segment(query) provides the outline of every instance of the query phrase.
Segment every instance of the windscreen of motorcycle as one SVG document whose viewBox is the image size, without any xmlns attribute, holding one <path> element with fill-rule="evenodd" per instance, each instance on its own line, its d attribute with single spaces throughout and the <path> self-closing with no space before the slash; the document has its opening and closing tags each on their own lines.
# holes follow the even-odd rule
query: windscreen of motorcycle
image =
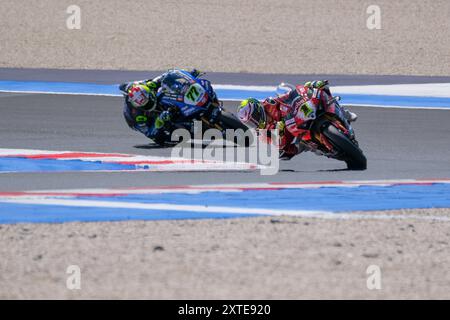
<svg viewBox="0 0 450 320">
<path fill-rule="evenodd" d="M 176 94 L 180 94 L 184 89 L 185 88 L 190 85 L 193 81 L 184 74 L 181 72 L 177 70 L 173 71 L 171 71 L 165 74 L 161 81 L 161 86 L 164 91 Z"/>
</svg>

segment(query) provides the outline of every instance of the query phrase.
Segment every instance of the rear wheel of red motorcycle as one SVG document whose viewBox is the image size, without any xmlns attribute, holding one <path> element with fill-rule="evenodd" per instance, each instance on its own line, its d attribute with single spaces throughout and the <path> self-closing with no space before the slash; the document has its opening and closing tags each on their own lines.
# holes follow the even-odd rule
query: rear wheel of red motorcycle
<svg viewBox="0 0 450 320">
<path fill-rule="evenodd" d="M 335 127 L 331 123 L 323 129 L 323 133 L 330 141 L 335 147 L 344 153 L 343 159 L 347 164 L 348 169 L 353 170 L 363 170 L 367 169 L 367 160 L 361 149 L 352 142 L 351 140 Z"/>
</svg>

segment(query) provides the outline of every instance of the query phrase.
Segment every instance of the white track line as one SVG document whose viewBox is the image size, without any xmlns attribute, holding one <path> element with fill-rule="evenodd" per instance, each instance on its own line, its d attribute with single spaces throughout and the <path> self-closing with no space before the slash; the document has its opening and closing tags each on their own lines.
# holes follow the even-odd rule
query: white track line
<svg viewBox="0 0 450 320">
<path fill-rule="evenodd" d="M 127 209 L 157 210 L 166 211 L 185 211 L 194 212 L 217 213 L 240 214 L 280 215 L 292 215 L 296 216 L 303 215 L 324 215 L 329 214 L 332 212 L 324 211 L 290 210 L 267 209 L 261 208 L 248 208 L 217 206 L 189 205 L 184 205 L 160 203 L 152 203 L 116 202 L 108 201 L 86 200 L 56 199 L 2 199 L 1 202 L 8 203 L 42 205 L 67 206 L 74 207 L 116 208 Z"/>
<path fill-rule="evenodd" d="M 2 199 L 0 203 L 25 204 L 55 206 L 82 207 L 89 208 L 108 208 L 131 209 L 148 210 L 171 211 L 189 212 L 210 213 L 239 214 L 249 214 L 269 216 L 292 216 L 308 218 L 316 218 L 337 220 L 362 219 L 389 220 L 401 219 L 403 220 L 407 219 L 433 221 L 450 222 L 450 217 L 444 216 L 436 216 L 404 215 L 384 214 L 380 215 L 374 214 L 360 214 L 334 213 L 329 211 L 309 210 L 296 210 L 253 208 L 248 208 L 213 206 L 189 205 L 182 205 L 159 203 L 150 204 L 142 203 L 117 202 L 82 200 L 54 199 Z"/>
<path fill-rule="evenodd" d="M 362 104 L 358 104 L 352 103 L 350 104 L 344 104 L 345 106 L 352 107 L 364 107 L 377 108 L 396 109 L 400 109 L 421 110 L 450 110 L 450 106 L 448 107 L 431 107 L 411 106 L 405 106 L 385 105 L 378 105 Z"/>
<path fill-rule="evenodd" d="M 123 95 L 121 94 L 112 94 L 92 93 L 86 93 L 80 92 L 82 93 L 66 92 L 60 92 L 40 91 L 36 91 L 16 90 L 0 90 L 0 93 L 16 93 L 37 94 L 58 95 L 64 95 L 85 96 L 97 96 L 116 97 L 120 97 Z"/>
<path fill-rule="evenodd" d="M 351 107 L 366 107 L 375 108 L 398 109 L 421 110 L 450 110 L 450 107 L 439 107 L 405 106 L 386 105 L 372 104 L 359 104 L 351 103 L 347 104 L 344 102 L 340 104 Z M 60 95 L 83 96 L 96 96 L 113 97 L 117 97 L 121 95 L 109 94 L 102 94 L 80 93 L 75 93 L 53 92 L 26 91 L 8 91 L 0 90 L 0 92 L 9 93 L 37 94 Z M 242 101 L 242 99 L 226 98 L 221 98 L 220 101 L 235 102 L 237 103 Z"/>
<path fill-rule="evenodd" d="M 388 105 L 372 104 L 368 104 L 350 103 L 346 105 L 344 101 L 343 105 L 351 107 L 363 107 L 374 108 L 397 109 L 420 110 L 450 110 L 450 107 L 446 108 L 447 107 L 432 107 L 410 106 L 402 106 Z M 123 96 L 120 94 L 115 94 L 93 93 L 84 93 L 62 92 L 57 92 L 35 91 L 24 91 L 16 90 L 12 91 L 8 90 L 0 90 L 0 92 L 9 93 L 15 93 L 38 94 L 59 95 L 82 96 L 90 96 L 113 97 L 118 97 Z M 243 99 L 224 98 L 219 99 L 222 101 L 239 102 Z M 342 93 L 336 93 L 338 95 Z"/>
<path fill-rule="evenodd" d="M 450 83 L 426 83 L 424 84 L 401 84 L 379 85 L 350 86 L 334 86 L 330 88 L 338 94 L 358 94 L 371 95 L 394 96 L 423 97 L 450 98 Z"/>
</svg>

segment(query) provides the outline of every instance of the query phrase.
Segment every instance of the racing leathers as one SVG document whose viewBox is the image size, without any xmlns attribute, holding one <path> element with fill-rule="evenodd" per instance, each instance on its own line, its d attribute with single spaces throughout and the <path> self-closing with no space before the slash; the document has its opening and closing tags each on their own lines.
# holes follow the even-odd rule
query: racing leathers
<svg viewBox="0 0 450 320">
<path fill-rule="evenodd" d="M 302 133 L 298 129 L 298 125 L 305 121 L 302 117 L 303 113 L 298 111 L 303 103 L 312 97 L 320 99 L 325 105 L 332 96 L 326 81 L 315 81 L 308 82 L 303 85 L 297 85 L 295 88 L 284 94 L 274 98 L 270 97 L 265 99 L 262 103 L 266 114 L 266 121 L 264 129 L 269 130 L 278 129 L 279 137 L 279 144 L 280 158 L 286 160 L 290 159 L 301 152 L 305 151 L 305 147 L 297 143 L 293 143 L 294 139 Z M 345 109 L 345 116 L 350 121 L 356 121 L 356 115 Z M 270 142 L 270 136 L 267 140 Z"/>
<path fill-rule="evenodd" d="M 138 84 L 147 86 L 155 95 L 161 87 L 161 82 L 163 78 L 167 73 L 165 73 L 155 78 L 125 83 L 124 83 L 119 86 L 119 90 L 124 94 L 125 100 L 123 111 L 124 117 L 129 127 L 134 130 L 140 132 L 157 143 L 162 144 L 170 137 L 166 137 L 167 132 L 163 129 L 171 125 L 172 121 L 176 119 L 178 115 L 177 107 L 161 105 L 159 99 L 156 99 L 156 106 L 148 108 L 145 105 L 138 108 L 131 104 L 128 94 L 130 88 L 134 85 Z M 189 72 L 195 77 L 199 75 L 198 71 L 195 69 Z"/>
</svg>

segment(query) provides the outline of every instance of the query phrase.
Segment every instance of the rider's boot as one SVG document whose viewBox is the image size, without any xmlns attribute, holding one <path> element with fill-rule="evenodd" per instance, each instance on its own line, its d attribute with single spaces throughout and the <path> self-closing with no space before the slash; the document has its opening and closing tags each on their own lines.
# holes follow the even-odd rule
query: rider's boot
<svg viewBox="0 0 450 320">
<path fill-rule="evenodd" d="M 287 146 L 282 150 L 280 150 L 279 157 L 280 160 L 289 160 L 293 157 L 301 153 L 307 149 L 302 145 L 300 144 L 292 144 L 288 146 Z"/>
</svg>

